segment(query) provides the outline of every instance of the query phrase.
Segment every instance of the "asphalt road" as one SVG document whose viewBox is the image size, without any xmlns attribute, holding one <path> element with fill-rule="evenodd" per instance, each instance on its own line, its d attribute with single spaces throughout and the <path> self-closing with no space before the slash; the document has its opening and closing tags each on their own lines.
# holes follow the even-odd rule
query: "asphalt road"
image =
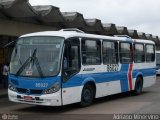
<svg viewBox="0 0 160 120">
<path fill-rule="evenodd" d="M 85 119 L 88 120 L 100 120 L 100 119 L 104 120 L 111 119 L 116 119 L 114 118 L 115 116 L 113 115 L 136 114 L 157 114 L 159 115 L 158 119 L 160 119 L 160 77 L 157 77 L 157 81 L 155 85 L 154 86 L 143 89 L 143 93 L 139 96 L 133 96 L 133 95 L 129 93 L 125 93 L 116 95 L 108 96 L 103 98 L 97 99 L 94 102 L 91 106 L 83 108 L 81 108 L 76 104 L 69 105 L 61 107 L 50 107 L 38 106 L 22 104 L 10 102 L 7 97 L 0 98 L 0 114 L 4 114 L 4 113 L 9 115 L 10 119 L 12 118 L 20 120 L 22 119 L 25 120 L 31 119 L 44 120 L 50 119 L 57 120 L 57 119 L 64 120 L 76 120 L 74 119 L 81 120 Z M 2 119 L 1 117 L 0 115 L 0 119 Z"/>
</svg>

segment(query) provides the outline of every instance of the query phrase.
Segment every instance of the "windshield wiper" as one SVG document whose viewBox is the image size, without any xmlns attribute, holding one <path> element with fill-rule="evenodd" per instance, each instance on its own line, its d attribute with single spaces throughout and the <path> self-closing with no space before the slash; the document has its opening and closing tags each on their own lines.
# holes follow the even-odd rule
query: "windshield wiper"
<svg viewBox="0 0 160 120">
<path fill-rule="evenodd" d="M 27 59 L 17 72 L 16 75 L 17 76 L 21 74 L 22 72 L 30 62 L 32 63 L 32 67 L 33 67 L 35 63 L 37 68 L 37 69 L 41 77 L 43 77 L 43 73 L 38 60 L 36 56 L 37 51 L 37 47 L 36 49 L 34 49 L 32 56 Z"/>
<path fill-rule="evenodd" d="M 40 75 L 42 78 L 44 76 L 40 65 L 37 57 L 36 58 L 37 49 L 35 49 L 31 59 L 32 67 L 35 65 L 33 64 L 35 64 Z"/>
</svg>

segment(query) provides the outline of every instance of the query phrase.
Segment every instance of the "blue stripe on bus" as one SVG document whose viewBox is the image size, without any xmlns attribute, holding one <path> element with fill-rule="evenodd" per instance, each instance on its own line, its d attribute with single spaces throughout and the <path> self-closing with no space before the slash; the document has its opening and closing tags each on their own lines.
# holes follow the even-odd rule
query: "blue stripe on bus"
<svg viewBox="0 0 160 120">
<path fill-rule="evenodd" d="M 62 80 L 59 78 L 61 78 L 60 76 L 54 77 L 38 78 L 22 77 L 18 77 L 14 75 L 9 75 L 9 83 L 12 83 L 15 87 L 19 88 L 30 89 L 40 89 L 42 90 L 52 87 L 52 85 L 56 82 Z M 43 83 L 40 85 L 37 84 L 37 87 L 36 84 L 37 83 Z"/>
<path fill-rule="evenodd" d="M 121 68 L 120 72 L 121 70 L 121 73 L 119 77 L 117 79 L 119 78 L 121 86 L 121 91 L 124 92 L 129 90 L 128 81 L 128 72 L 129 64 L 122 64 Z"/>
<path fill-rule="evenodd" d="M 62 84 L 64 85 L 61 87 L 65 88 L 72 87 L 81 86 L 84 80 L 89 78 L 94 80 L 96 83 L 100 83 L 114 81 L 120 80 L 121 88 L 122 92 L 128 91 L 129 90 L 128 85 L 128 79 L 127 75 L 128 71 L 127 67 L 129 66 L 125 65 L 124 65 L 122 70 L 124 71 L 122 72 L 123 71 L 117 72 L 109 72 L 99 73 L 85 74 L 79 75 L 81 74 L 76 75 L 66 82 Z M 155 68 L 150 68 L 152 69 L 145 69 L 137 70 L 133 70 L 132 75 L 132 79 L 133 77 L 132 81 L 135 77 L 136 78 L 137 73 L 140 72 L 142 73 L 143 77 L 151 76 L 155 75 Z"/>
<path fill-rule="evenodd" d="M 124 92 L 129 90 L 128 85 L 128 80 L 127 76 L 128 70 L 129 65 L 125 64 L 123 64 L 120 71 L 114 72 L 105 72 L 101 73 L 83 74 L 78 74 L 72 77 L 71 79 L 64 83 L 62 83 L 62 88 L 74 87 L 78 86 L 82 86 L 85 79 L 93 79 L 96 83 L 100 83 L 114 81 L 120 80 L 121 87 L 121 91 Z M 59 76 L 55 77 L 37 78 L 19 77 L 17 77 L 13 75 L 9 75 L 9 81 L 13 83 L 16 87 L 20 88 L 33 89 L 39 89 L 43 90 L 51 87 L 55 82 L 59 81 L 59 82 L 61 81 L 61 77 Z M 137 73 L 140 72 L 142 73 L 143 77 L 151 76 L 155 75 L 155 68 L 150 68 L 152 69 L 147 69 L 133 70 L 132 74 L 132 78 L 136 78 Z M 37 83 L 48 83 L 48 86 L 46 87 L 36 87 L 35 84 Z"/>
</svg>

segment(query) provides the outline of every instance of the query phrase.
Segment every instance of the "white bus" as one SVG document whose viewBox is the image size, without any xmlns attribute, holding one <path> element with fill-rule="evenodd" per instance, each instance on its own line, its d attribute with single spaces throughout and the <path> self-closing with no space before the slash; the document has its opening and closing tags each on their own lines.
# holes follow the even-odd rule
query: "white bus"
<svg viewBox="0 0 160 120">
<path fill-rule="evenodd" d="M 88 34 L 76 29 L 65 29 L 67 30 L 41 32 L 28 34 L 21 36 L 17 42 L 13 51 L 10 66 L 9 82 L 8 91 L 9 100 L 14 102 L 32 104 L 50 106 L 60 106 L 75 103 L 80 103 L 81 106 L 87 106 L 91 104 L 94 98 L 98 98 L 123 92 L 132 91 L 137 95 L 142 94 L 142 88 L 150 86 L 154 84 L 156 80 L 156 76 L 155 47 L 155 43 L 148 40 L 137 40 L 124 36 L 107 36 Z"/>
</svg>

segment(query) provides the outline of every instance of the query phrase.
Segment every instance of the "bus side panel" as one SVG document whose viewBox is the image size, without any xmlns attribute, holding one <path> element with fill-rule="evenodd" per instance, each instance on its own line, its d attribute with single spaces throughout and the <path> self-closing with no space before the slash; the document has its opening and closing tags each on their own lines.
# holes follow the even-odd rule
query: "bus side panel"
<svg viewBox="0 0 160 120">
<path fill-rule="evenodd" d="M 134 82 L 133 86 L 134 84 L 133 88 L 134 88 L 136 80 L 136 79 L 138 76 L 140 72 L 143 78 L 143 87 L 148 87 L 153 85 L 154 83 L 155 85 L 156 79 L 156 74 L 155 65 L 156 67 L 155 62 L 152 63 L 134 63 L 134 67 L 133 74 L 134 79 L 133 82 Z"/>
<path fill-rule="evenodd" d="M 103 97 L 109 95 L 116 94 L 117 93 L 121 93 L 121 87 L 120 80 L 116 80 L 118 81 L 113 81 L 101 83 L 96 84 L 96 89 L 97 87 L 96 91 L 97 89 L 96 94 L 96 98 Z"/>
<path fill-rule="evenodd" d="M 86 72 L 82 71 L 83 75 L 86 79 L 92 76 L 95 81 L 96 85 L 96 98 L 102 97 L 105 96 L 119 93 L 129 91 L 128 76 L 129 72 L 129 68 L 130 64 L 123 64 L 115 65 L 117 64 L 111 65 L 113 64 L 109 64 L 107 65 L 92 66 L 92 67 L 96 69 L 93 71 L 88 71 Z M 87 67 L 89 66 L 85 66 L 85 68 L 91 68 L 91 66 Z M 116 66 L 116 70 L 115 68 Z"/>
<path fill-rule="evenodd" d="M 73 103 L 80 102 L 81 98 L 81 93 L 83 86 L 81 86 L 83 81 L 83 78 L 81 76 L 83 75 L 77 74 L 74 76 L 73 76 L 65 82 L 62 83 L 62 104 L 65 105 Z"/>
<path fill-rule="evenodd" d="M 62 90 L 62 102 L 63 100 L 62 104 L 65 105 L 74 103 L 82 101 L 81 100 L 81 92 L 83 88 L 83 86 L 78 86 L 74 87 L 70 87 L 64 88 Z"/>
<path fill-rule="evenodd" d="M 119 66 L 119 70 L 114 72 L 109 72 L 105 71 L 106 67 L 102 66 L 92 66 L 92 67 L 96 69 L 93 71 L 87 71 L 83 72 L 84 68 L 82 69 L 80 73 L 74 76 L 67 81 L 68 82 L 63 83 L 62 88 L 62 93 L 63 105 L 79 102 L 81 101 L 81 97 L 82 91 L 84 85 L 84 81 L 90 78 L 91 78 L 95 81 L 96 85 L 96 98 L 114 94 L 128 91 L 133 90 L 134 90 L 136 79 L 137 78 L 139 73 L 141 73 L 142 76 L 143 74 L 144 83 L 144 87 L 150 86 L 155 83 L 155 72 L 154 63 L 148 64 L 148 62 L 146 66 L 146 63 L 141 63 L 137 64 L 133 63 L 134 64 L 123 64 Z M 132 83 L 132 84 L 129 85 L 129 74 L 131 74 L 130 78 Z M 133 65 L 133 69 L 131 71 L 130 66 Z M 87 68 L 91 68 L 91 66 L 90 67 L 86 66 L 84 67 Z M 102 68 L 101 69 L 101 70 L 98 69 Z"/>
<path fill-rule="evenodd" d="M 156 76 L 151 76 L 147 77 L 144 77 L 144 81 L 143 85 L 144 89 L 145 87 L 149 87 L 155 84 L 156 80 Z"/>
</svg>

